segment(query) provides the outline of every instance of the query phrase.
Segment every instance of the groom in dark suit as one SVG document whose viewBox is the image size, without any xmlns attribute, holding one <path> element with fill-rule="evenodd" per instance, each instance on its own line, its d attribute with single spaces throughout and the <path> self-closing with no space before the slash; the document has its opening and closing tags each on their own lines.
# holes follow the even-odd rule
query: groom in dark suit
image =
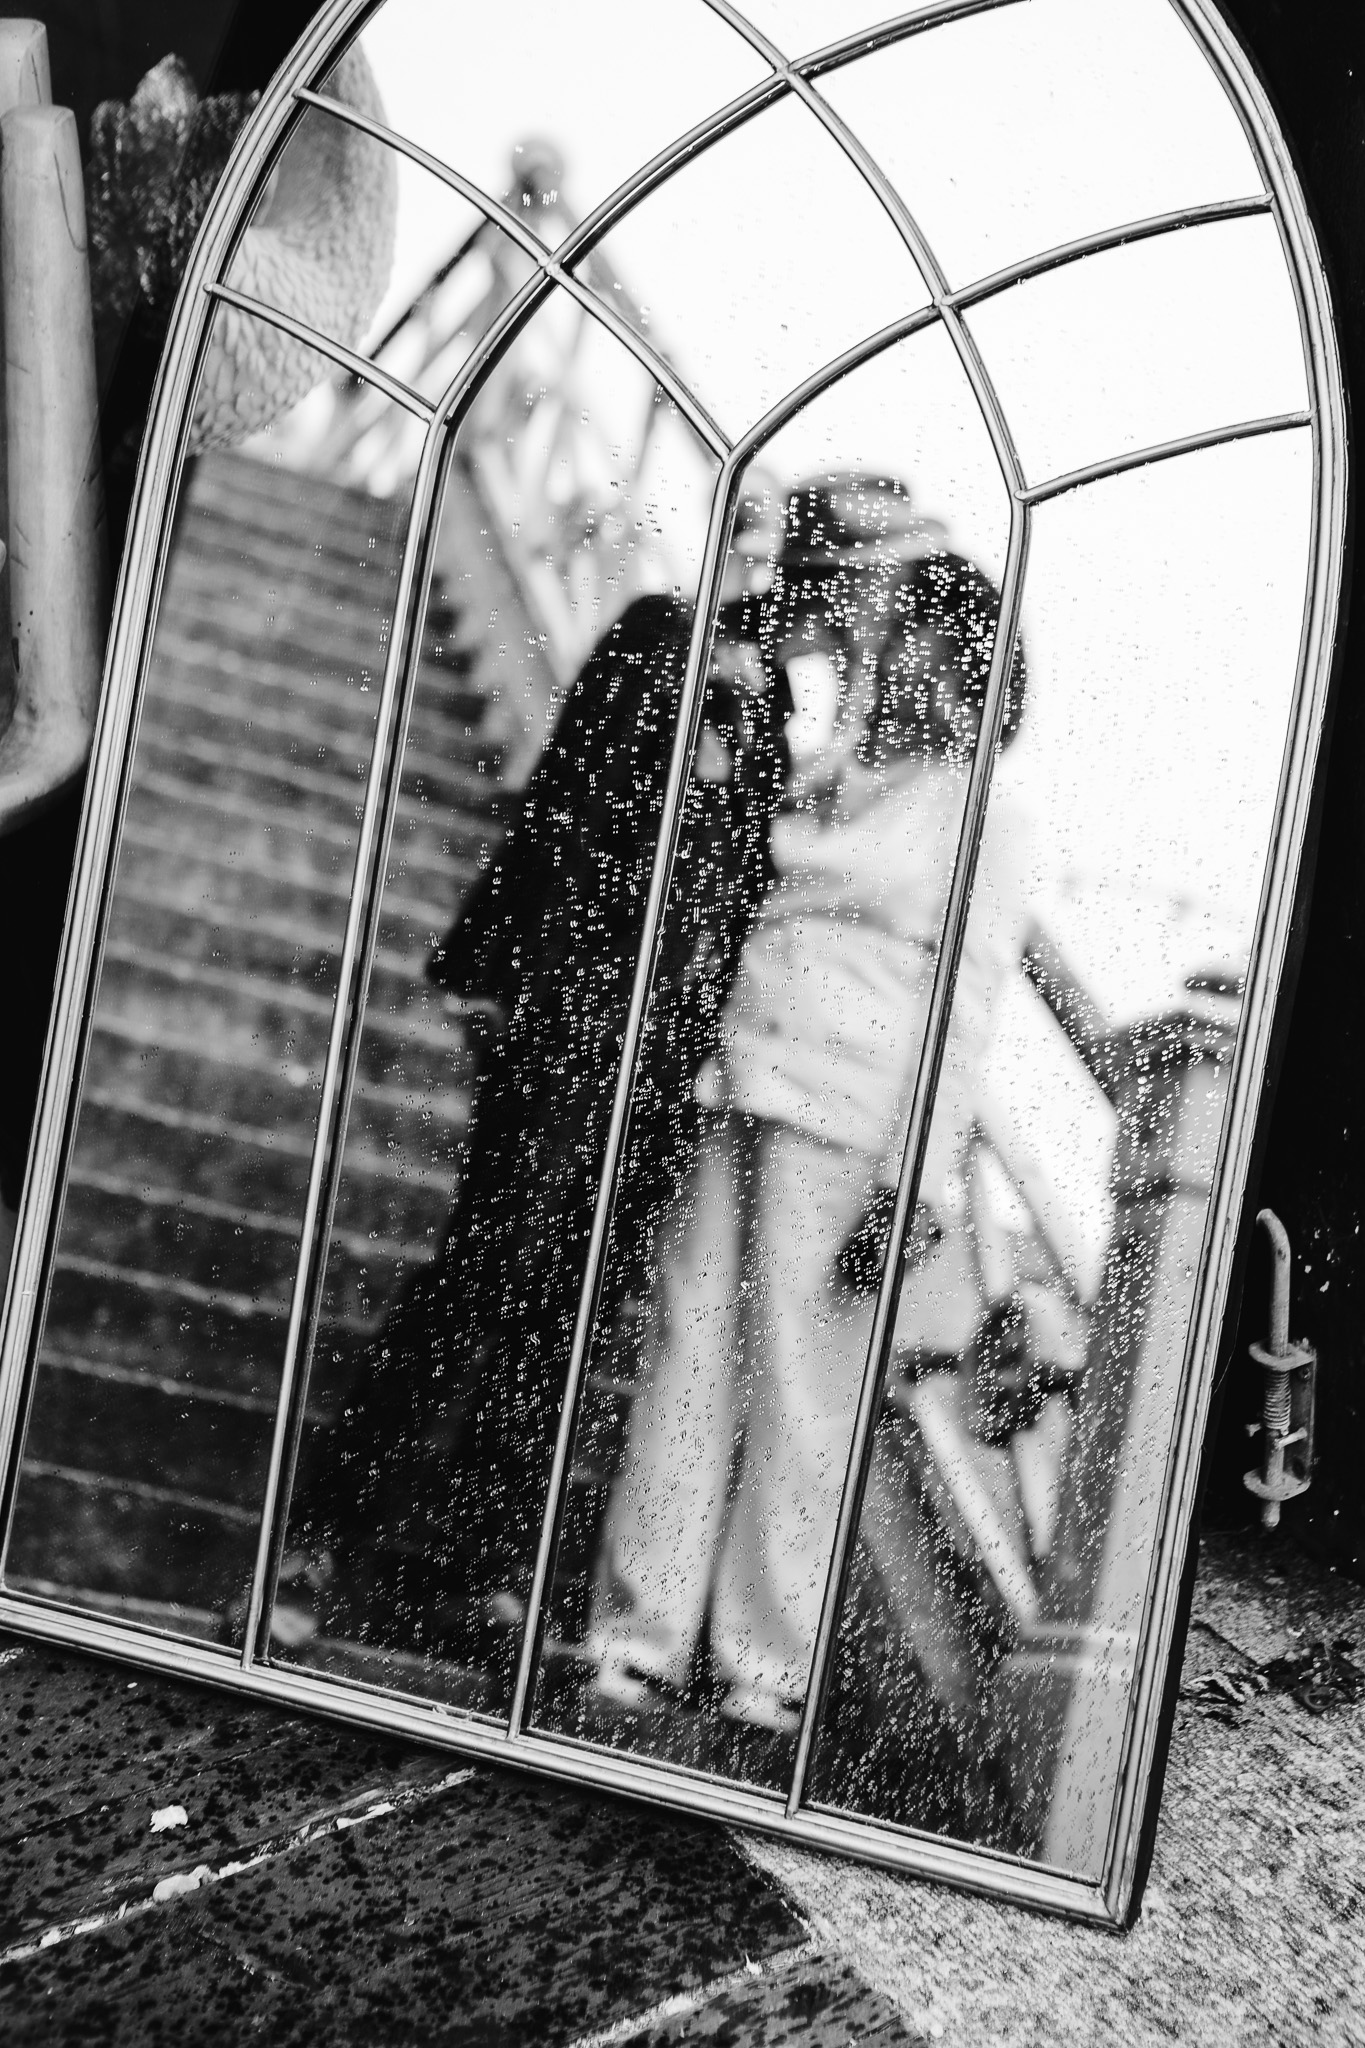
<svg viewBox="0 0 1365 2048">
<path fill-rule="evenodd" d="M 362 1361 L 338 1427 L 316 1447 L 313 1479 L 302 1484 L 298 1517 L 314 1543 L 337 1550 L 343 1569 L 327 1627 L 488 1663 L 487 1597 L 523 1599 L 529 1587 L 655 851 L 691 627 L 690 611 L 667 597 L 639 598 L 599 642 L 572 686 L 507 837 L 431 960 L 428 977 L 451 993 L 493 1004 L 502 1024 L 488 1046 L 477 1088 L 466 1164 L 440 1253 L 397 1297 Z M 637 1070 L 628 1147 L 614 1219 L 618 1297 L 647 1249 L 659 1208 L 686 1170 L 697 1071 L 708 1056 L 744 938 L 769 882 L 768 835 L 785 774 L 786 686 L 761 653 L 759 600 L 744 593 L 722 608 L 712 649 L 699 739 Z"/>
</svg>

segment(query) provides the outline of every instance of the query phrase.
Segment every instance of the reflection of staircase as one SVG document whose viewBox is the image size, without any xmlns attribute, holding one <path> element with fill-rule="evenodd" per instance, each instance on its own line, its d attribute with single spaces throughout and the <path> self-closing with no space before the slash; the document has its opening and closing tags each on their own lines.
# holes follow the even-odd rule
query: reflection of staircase
<svg viewBox="0 0 1365 2048">
<path fill-rule="evenodd" d="M 202 461 L 177 533 L 142 728 L 50 1307 L 10 1569 L 23 1578 L 211 1609 L 236 1588 L 255 1543 L 255 1507 L 268 1448 L 375 702 L 385 652 L 376 578 L 392 593 L 399 562 L 391 509 L 355 493 L 291 476 L 285 503 L 270 471 L 239 456 Z M 329 1308 L 357 1331 L 374 1320 L 400 1256 L 442 1224 L 453 1186 L 472 1061 L 459 1022 L 421 980 L 429 944 L 446 925 L 489 835 L 498 764 L 453 609 L 438 585 L 429 610 L 386 901 L 330 1271 Z M 447 523 L 478 517 L 447 500 Z"/>
</svg>

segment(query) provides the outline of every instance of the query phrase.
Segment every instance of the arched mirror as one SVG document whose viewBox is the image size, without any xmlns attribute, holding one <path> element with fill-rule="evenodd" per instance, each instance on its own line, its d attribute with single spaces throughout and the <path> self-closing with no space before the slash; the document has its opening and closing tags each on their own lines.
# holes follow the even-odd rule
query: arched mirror
<svg viewBox="0 0 1365 2048">
<path fill-rule="evenodd" d="M 230 164 L 193 258 L 168 349 L 123 573 L 54 1038 L 4 1328 L 4 1624 L 1085 1916 L 1131 1912 L 1208 1402 L 1277 1004 L 1336 628 L 1346 489 L 1343 397 L 1324 282 L 1298 187 L 1263 94 L 1210 0 L 943 0 L 889 16 L 860 0 L 545 4 L 332 0 L 260 103 Z"/>
</svg>

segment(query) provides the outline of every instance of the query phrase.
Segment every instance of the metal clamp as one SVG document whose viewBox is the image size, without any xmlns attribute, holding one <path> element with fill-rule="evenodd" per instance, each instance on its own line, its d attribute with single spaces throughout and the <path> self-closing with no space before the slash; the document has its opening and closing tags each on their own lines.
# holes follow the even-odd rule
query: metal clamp
<svg viewBox="0 0 1365 2048">
<path fill-rule="evenodd" d="M 1263 1208 L 1255 1219 L 1268 1230 L 1275 1259 L 1268 1344 L 1250 1344 L 1250 1355 L 1264 1373 L 1262 1420 L 1247 1425 L 1248 1436 L 1261 1435 L 1261 1466 L 1244 1474 L 1244 1485 L 1262 1501 L 1261 1522 L 1267 1530 L 1279 1524 L 1281 1503 L 1306 1492 L 1311 1482 L 1317 1352 L 1309 1343 L 1289 1341 L 1288 1329 L 1291 1252 L 1287 1231 L 1273 1211 Z"/>
</svg>

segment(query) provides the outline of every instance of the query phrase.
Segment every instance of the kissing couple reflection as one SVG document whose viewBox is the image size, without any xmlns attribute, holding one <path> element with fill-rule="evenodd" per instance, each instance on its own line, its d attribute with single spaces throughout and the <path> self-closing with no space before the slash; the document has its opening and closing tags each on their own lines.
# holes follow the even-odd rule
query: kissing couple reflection
<svg viewBox="0 0 1365 2048">
<path fill-rule="evenodd" d="M 757 483 L 737 515 L 640 1049 L 554 1579 L 546 1593 L 548 1641 L 572 1644 L 598 1704 L 630 1713 L 662 1703 L 714 1703 L 724 1720 L 790 1735 L 804 1694 L 904 1132 L 999 613 L 990 579 L 948 550 L 899 482 L 847 473 L 798 486 L 778 517 Z M 488 1705 L 505 1706 L 534 1570 L 693 622 L 676 601 L 644 597 L 606 633 L 571 688 L 509 832 L 431 963 L 435 982 L 496 1012 L 475 1097 L 464 1172 L 439 1255 L 408 1282 L 355 1366 L 335 1424 L 315 1430 L 301 1470 L 292 1535 L 331 1571 L 317 1619 L 327 1634 L 437 1656 L 480 1673 Z M 936 1353 L 965 1350 L 981 1309 L 962 1271 L 955 1189 L 995 997 L 1019 959 L 1025 910 L 1013 877 L 980 872 L 976 890 L 999 901 L 967 948 L 912 1239 L 934 1284 L 908 1287 L 897 1336 Z M 1003 737 L 1019 728 L 1025 670 L 1015 653 Z"/>
</svg>

